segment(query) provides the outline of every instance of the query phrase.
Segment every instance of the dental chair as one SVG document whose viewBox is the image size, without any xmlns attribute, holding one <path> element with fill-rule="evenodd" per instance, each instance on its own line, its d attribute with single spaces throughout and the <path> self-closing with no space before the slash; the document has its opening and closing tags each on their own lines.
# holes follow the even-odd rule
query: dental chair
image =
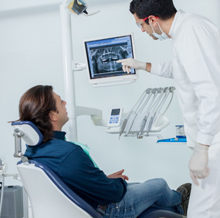
<svg viewBox="0 0 220 218">
<path fill-rule="evenodd" d="M 36 126 L 32 123 L 28 121 L 21 121 L 19 122 L 13 122 L 12 125 L 14 127 L 15 147 L 15 157 L 19 157 L 22 159 L 17 164 L 17 168 L 24 188 L 28 196 L 31 203 L 33 215 L 34 218 L 46 218 L 50 217 L 55 218 L 59 218 L 63 217 L 68 218 L 101 218 L 102 216 L 92 207 L 80 197 L 63 182 L 61 178 L 54 172 L 45 165 L 34 160 L 29 160 L 23 156 L 22 152 L 21 139 L 22 138 L 28 146 L 37 146 L 41 144 L 43 137 L 41 133 Z M 144 211 L 138 218 L 183 218 L 184 216 L 174 213 L 169 211 L 161 210 L 151 207 Z"/>
</svg>

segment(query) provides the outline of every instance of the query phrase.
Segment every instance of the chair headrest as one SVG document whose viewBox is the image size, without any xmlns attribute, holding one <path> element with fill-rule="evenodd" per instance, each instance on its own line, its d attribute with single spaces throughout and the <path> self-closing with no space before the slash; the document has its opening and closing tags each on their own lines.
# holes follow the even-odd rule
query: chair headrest
<svg viewBox="0 0 220 218">
<path fill-rule="evenodd" d="M 42 143 L 43 139 L 43 135 L 42 134 L 36 126 L 36 125 L 29 121 L 15 121 L 17 122 L 12 122 L 11 124 L 13 127 L 15 132 L 19 132 L 18 131 L 25 134 L 21 137 L 23 139 L 28 146 L 36 146 Z"/>
</svg>

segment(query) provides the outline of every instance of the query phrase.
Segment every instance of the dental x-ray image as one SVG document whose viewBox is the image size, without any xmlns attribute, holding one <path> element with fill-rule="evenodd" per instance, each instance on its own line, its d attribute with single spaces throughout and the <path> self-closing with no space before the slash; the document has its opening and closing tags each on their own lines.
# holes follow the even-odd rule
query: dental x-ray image
<svg viewBox="0 0 220 218">
<path fill-rule="evenodd" d="M 121 44 L 112 46 L 99 47 L 93 48 L 90 50 L 93 69 L 94 77 L 101 76 L 105 76 L 102 74 L 111 73 L 112 73 L 112 75 L 120 73 L 123 73 L 121 63 L 117 63 L 116 61 L 130 57 L 129 55 L 129 51 L 127 47 L 128 47 L 126 43 Z"/>
</svg>

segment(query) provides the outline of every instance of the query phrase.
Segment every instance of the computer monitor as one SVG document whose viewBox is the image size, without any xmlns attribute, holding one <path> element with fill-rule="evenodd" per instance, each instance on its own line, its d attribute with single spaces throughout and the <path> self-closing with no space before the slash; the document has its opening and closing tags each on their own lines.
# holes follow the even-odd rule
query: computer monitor
<svg viewBox="0 0 220 218">
<path fill-rule="evenodd" d="M 138 78 L 137 71 L 131 67 L 131 72 L 128 74 L 127 72 L 123 72 L 121 63 L 115 62 L 121 59 L 131 58 L 135 58 L 133 34 L 129 34 L 125 35 L 110 37 L 102 38 L 90 40 L 85 40 L 84 42 L 86 58 L 87 63 L 87 67 L 89 74 L 89 82 L 95 86 L 104 86 L 122 84 L 134 82 Z"/>
</svg>

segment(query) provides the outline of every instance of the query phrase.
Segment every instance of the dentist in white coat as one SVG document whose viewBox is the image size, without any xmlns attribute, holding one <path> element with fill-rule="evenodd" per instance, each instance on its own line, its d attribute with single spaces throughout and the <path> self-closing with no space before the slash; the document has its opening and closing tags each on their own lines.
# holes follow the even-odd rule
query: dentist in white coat
<svg viewBox="0 0 220 218">
<path fill-rule="evenodd" d="M 188 218 L 220 218 L 220 35 L 219 30 L 214 24 L 204 17 L 190 13 L 186 13 L 180 10 L 177 11 L 173 4 L 172 0 L 133 0 L 130 5 L 130 10 L 134 17 L 138 26 L 145 32 L 154 39 L 164 40 L 169 38 L 173 40 L 173 59 L 171 62 L 157 63 L 151 63 L 141 62 L 134 59 L 124 59 L 119 61 L 122 65 L 124 71 L 129 73 L 131 68 L 146 70 L 150 73 L 163 77 L 172 78 L 175 80 L 178 97 L 184 119 L 184 123 L 188 146 L 194 149 L 189 164 L 190 175 L 193 181 L 192 189 L 188 211 Z"/>
</svg>

